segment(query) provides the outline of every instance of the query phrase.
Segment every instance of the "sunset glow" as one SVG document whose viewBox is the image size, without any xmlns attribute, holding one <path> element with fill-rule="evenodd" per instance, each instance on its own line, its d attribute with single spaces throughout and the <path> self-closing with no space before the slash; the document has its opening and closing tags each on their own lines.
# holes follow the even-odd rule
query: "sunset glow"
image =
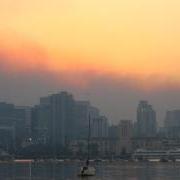
<svg viewBox="0 0 180 180">
<path fill-rule="evenodd" d="M 65 0 L 33 0 L 29 1 L 21 0 L 0 0 L 0 44 L 1 48 L 0 53 L 1 57 L 0 60 L 4 71 L 13 71 L 20 72 L 28 70 L 32 70 L 44 69 L 48 71 L 56 73 L 60 71 L 68 75 L 77 72 L 87 72 L 92 71 L 98 74 L 108 74 L 117 78 L 125 76 L 140 81 L 139 86 L 150 86 L 145 83 L 150 83 L 151 86 L 168 82 L 170 83 L 179 82 L 180 74 L 180 13 L 179 9 L 180 5 L 180 0 L 153 0 L 149 1 L 141 0 Z"/>
</svg>

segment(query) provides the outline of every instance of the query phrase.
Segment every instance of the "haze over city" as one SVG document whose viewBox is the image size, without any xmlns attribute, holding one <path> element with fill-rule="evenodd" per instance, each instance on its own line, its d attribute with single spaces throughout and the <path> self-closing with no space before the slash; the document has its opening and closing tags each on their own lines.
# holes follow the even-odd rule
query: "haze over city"
<svg viewBox="0 0 180 180">
<path fill-rule="evenodd" d="M 119 179 L 128 180 L 136 179 L 147 180 L 166 180 L 180 179 L 180 60 L 180 0 L 0 0 L 0 179 L 33 179 L 46 180 L 66 179 L 77 180 L 91 176 L 95 180 L 115 180 Z"/>
<path fill-rule="evenodd" d="M 123 1 L 115 0 L 93 0 L 89 1 L 77 0 L 51 0 L 51 4 L 48 0 L 31 1 L 13 0 L 0 0 L 0 16 L 1 20 L 0 33 L 0 101 L 5 101 L 15 103 L 19 105 L 32 105 L 38 102 L 39 97 L 63 90 L 71 91 L 79 99 L 88 99 L 100 109 L 113 123 L 117 123 L 121 119 L 130 119 L 135 120 L 137 104 L 142 99 L 148 100 L 153 106 L 157 113 L 159 122 L 162 122 L 165 116 L 165 111 L 169 109 L 176 109 L 180 108 L 180 98 L 179 94 L 180 84 L 180 63 L 179 59 L 180 55 L 179 49 L 180 43 L 180 24 L 179 26 L 180 14 L 179 10 L 180 2 L 177 0 L 153 0 L 149 1 L 137 0 L 136 1 L 130 0 Z"/>
</svg>

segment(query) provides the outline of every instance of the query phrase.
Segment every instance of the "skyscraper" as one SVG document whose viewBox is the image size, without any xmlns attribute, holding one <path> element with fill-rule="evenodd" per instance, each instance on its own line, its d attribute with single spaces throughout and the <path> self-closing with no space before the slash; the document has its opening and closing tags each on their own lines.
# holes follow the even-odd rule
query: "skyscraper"
<svg viewBox="0 0 180 180">
<path fill-rule="evenodd" d="M 91 126 L 91 137 L 94 138 L 107 138 L 108 136 L 108 128 L 109 126 L 107 118 L 104 116 L 99 116 L 99 117 L 92 119 Z"/>
<path fill-rule="evenodd" d="M 119 145 L 119 151 L 121 155 L 128 153 L 130 153 L 132 149 L 132 143 L 131 141 L 133 129 L 133 125 L 131 120 L 122 120 L 119 122 L 118 129 Z"/>
<path fill-rule="evenodd" d="M 173 111 L 168 111 L 167 110 L 165 119 L 164 124 L 167 137 L 172 138 L 180 138 L 180 110 L 171 110 Z"/>
<path fill-rule="evenodd" d="M 40 101 L 41 109 L 43 105 L 44 106 L 48 106 L 49 110 L 49 121 L 47 124 L 49 130 L 50 138 L 50 143 L 54 144 L 55 145 L 65 146 L 65 141 L 74 137 L 75 130 L 74 111 L 74 103 L 75 103 L 74 99 L 72 95 L 67 93 L 68 92 L 62 92 L 60 93 L 51 95 L 47 97 L 41 98 Z"/>
<path fill-rule="evenodd" d="M 92 106 L 90 102 L 88 101 L 76 101 L 75 104 L 75 116 L 76 120 L 77 134 L 76 134 L 78 139 L 80 139 L 87 138 L 88 134 L 88 130 L 89 118 L 91 119 L 91 124 L 93 120 L 94 119 L 98 117 L 99 117 L 99 112 L 98 108 Z"/>
<path fill-rule="evenodd" d="M 14 114 L 14 106 L 13 104 L 9 104 L 2 102 L 0 104 L 0 147 L 6 151 L 13 150 L 15 146 L 15 139 L 16 127 L 16 123 L 17 119 L 15 119 Z"/>
<path fill-rule="evenodd" d="M 31 108 L 29 107 L 20 107 L 13 105 L 15 104 L 10 104 L 2 102 L 0 104 L 0 146 L 4 148 L 6 145 L 6 150 L 15 150 L 15 148 L 17 148 L 21 146 L 22 142 L 26 140 L 29 136 L 30 138 L 30 133 L 31 113 Z"/>
<path fill-rule="evenodd" d="M 152 137 L 156 136 L 156 129 L 157 125 L 156 120 L 156 113 L 153 108 L 152 105 L 148 104 L 148 102 L 146 101 L 140 101 L 137 110 L 137 136 L 140 137 Z"/>
<path fill-rule="evenodd" d="M 32 134 L 33 140 L 37 143 L 44 144 L 48 144 L 48 143 L 50 139 L 50 134 L 51 120 L 52 118 L 50 104 L 46 103 L 40 103 L 40 105 L 37 105 L 32 108 Z"/>
</svg>

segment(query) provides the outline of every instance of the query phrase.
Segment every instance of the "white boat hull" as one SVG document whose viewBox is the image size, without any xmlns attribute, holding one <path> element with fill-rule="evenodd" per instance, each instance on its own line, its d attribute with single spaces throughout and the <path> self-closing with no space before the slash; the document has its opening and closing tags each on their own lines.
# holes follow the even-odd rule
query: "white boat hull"
<svg viewBox="0 0 180 180">
<path fill-rule="evenodd" d="M 85 167 L 81 167 L 80 172 L 78 175 L 81 176 L 94 176 L 96 172 L 95 168 L 94 167 L 86 166 Z"/>
</svg>

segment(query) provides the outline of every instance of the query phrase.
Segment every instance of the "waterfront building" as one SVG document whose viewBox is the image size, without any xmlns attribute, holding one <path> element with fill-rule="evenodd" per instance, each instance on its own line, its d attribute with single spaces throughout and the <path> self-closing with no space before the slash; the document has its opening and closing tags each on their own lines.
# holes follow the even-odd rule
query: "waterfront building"
<svg viewBox="0 0 180 180">
<path fill-rule="evenodd" d="M 119 135 L 118 130 L 118 126 L 116 125 L 113 125 L 109 126 L 108 130 L 109 138 L 118 138 L 118 133 Z"/>
<path fill-rule="evenodd" d="M 101 157 L 105 157 L 109 155 L 110 145 L 109 138 L 107 137 L 95 137 L 91 139 L 90 146 L 90 150 L 92 157 L 97 158 Z"/>
<path fill-rule="evenodd" d="M 15 121 L 17 120 L 12 117 L 0 117 L 0 148 L 8 152 L 14 152 L 16 148 L 16 131 L 17 133 L 16 129 L 16 126 Z"/>
<path fill-rule="evenodd" d="M 1 102 L 0 105 L 0 146 L 5 149 L 9 151 L 13 151 L 17 148 L 21 146 L 22 142 L 27 138 L 30 132 L 28 130 L 30 129 L 31 113 L 31 108 L 29 107 L 18 107 L 12 104 Z"/>
<path fill-rule="evenodd" d="M 16 118 L 17 119 L 16 126 L 18 128 L 17 130 L 19 134 L 19 136 L 24 137 L 24 139 L 27 139 L 31 137 L 31 130 L 32 114 L 32 108 L 28 106 L 14 106 L 14 118 Z"/>
<path fill-rule="evenodd" d="M 133 125 L 131 120 L 121 120 L 118 126 L 118 132 L 119 144 L 118 142 L 119 147 L 119 151 L 121 155 L 129 153 L 131 153 L 132 149 L 132 141 L 131 141 L 133 130 Z"/>
<path fill-rule="evenodd" d="M 132 138 L 132 145 L 133 149 L 132 147 L 133 151 L 134 151 L 138 149 L 143 149 L 154 150 L 163 149 L 165 148 L 164 144 L 164 140 L 162 138 L 152 137 L 136 137 Z"/>
<path fill-rule="evenodd" d="M 108 136 L 108 126 L 109 128 L 108 119 L 104 116 L 99 116 L 99 117 L 92 119 L 91 128 L 91 137 L 94 138 L 107 138 Z"/>
<path fill-rule="evenodd" d="M 49 104 L 43 104 L 43 103 L 39 105 L 37 105 L 32 108 L 32 134 L 33 142 L 37 144 L 48 144 L 50 141 L 50 132 L 51 114 L 51 109 Z"/>
<path fill-rule="evenodd" d="M 164 125 L 166 133 L 166 136 L 169 138 L 180 138 L 180 110 L 173 110 L 171 111 L 167 111 L 166 113 L 165 122 L 164 120 Z"/>
<path fill-rule="evenodd" d="M 22 147 L 22 144 L 29 141 L 30 138 L 31 140 L 31 126 L 32 116 L 31 118 L 32 112 L 30 111 L 32 111 L 31 107 L 27 106 L 14 106 L 14 113 L 13 117 L 15 118 L 16 137 L 16 148 Z"/>
<path fill-rule="evenodd" d="M 88 134 L 88 131 L 89 117 L 91 122 L 94 121 L 92 120 L 99 117 L 99 112 L 98 108 L 92 106 L 89 101 L 75 101 L 75 117 L 76 125 L 77 129 L 76 130 L 77 134 L 76 135 L 77 139 L 82 139 L 87 138 Z"/>
<path fill-rule="evenodd" d="M 44 117 L 39 118 L 39 124 L 41 121 L 45 116 L 45 112 L 47 113 L 50 119 L 49 120 L 43 128 L 48 128 L 50 139 L 50 143 L 54 146 L 59 146 L 64 147 L 66 142 L 67 141 L 74 138 L 75 134 L 76 126 L 74 118 L 74 109 L 75 101 L 72 95 L 66 92 L 59 92 L 61 93 L 51 95 L 40 99 L 40 109 L 42 106 L 44 114 L 40 115 Z"/>
<path fill-rule="evenodd" d="M 157 127 L 156 118 L 156 113 L 153 108 L 151 104 L 150 106 L 147 101 L 140 101 L 140 102 L 137 109 L 137 125 L 136 123 L 137 131 L 137 136 L 140 137 L 152 137 L 156 136 Z"/>
<path fill-rule="evenodd" d="M 131 120 L 121 120 L 118 125 L 114 125 L 109 127 L 109 153 L 113 155 L 114 156 L 124 156 L 132 152 L 132 141 L 133 129 L 133 125 Z"/>
</svg>

